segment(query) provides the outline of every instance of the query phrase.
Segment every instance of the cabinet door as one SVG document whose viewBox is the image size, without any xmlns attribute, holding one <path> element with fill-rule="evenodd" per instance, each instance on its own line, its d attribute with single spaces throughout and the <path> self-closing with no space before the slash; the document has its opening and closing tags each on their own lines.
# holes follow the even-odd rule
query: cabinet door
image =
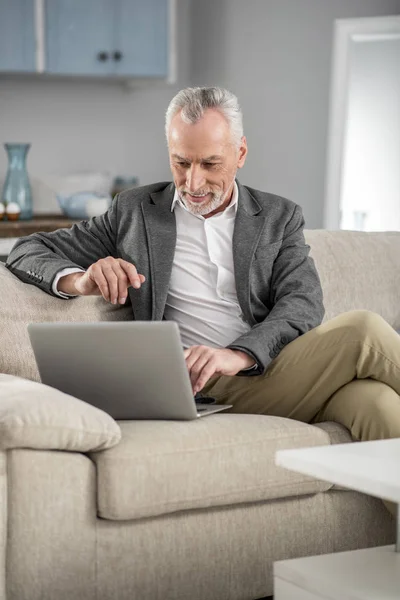
<svg viewBox="0 0 400 600">
<path fill-rule="evenodd" d="M 86 75 L 109 75 L 114 69 L 114 63 L 111 59 L 110 52 L 113 48 L 114 14 L 113 0 L 46 0 L 45 9 L 46 55 L 46 72 L 55 74 Z"/>
<path fill-rule="evenodd" d="M 112 54 L 115 62 L 115 73 L 119 75 L 146 77 L 166 77 L 168 73 L 168 14 L 169 0 L 115 0 L 115 16 L 116 20 L 115 33 L 115 52 L 120 53 L 119 61 L 118 54 Z"/>
<path fill-rule="evenodd" d="M 34 72 L 36 68 L 35 61 L 35 29 L 34 6 L 34 0 L 0 0 L 0 71 L 17 72 Z"/>
</svg>

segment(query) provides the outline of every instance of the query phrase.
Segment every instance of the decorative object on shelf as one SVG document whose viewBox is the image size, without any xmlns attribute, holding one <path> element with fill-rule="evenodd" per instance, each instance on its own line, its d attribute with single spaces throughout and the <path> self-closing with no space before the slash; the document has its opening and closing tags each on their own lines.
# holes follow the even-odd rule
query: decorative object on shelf
<svg viewBox="0 0 400 600">
<path fill-rule="evenodd" d="M 89 171 L 87 172 L 82 172 L 66 174 L 51 175 L 46 177 L 46 182 L 49 187 L 54 190 L 56 194 L 63 196 L 67 196 L 84 191 L 89 191 L 98 194 L 102 194 L 109 195 L 114 178 L 114 174 L 105 171 L 95 172 Z"/>
<path fill-rule="evenodd" d="M 57 199 L 64 214 L 71 219 L 87 219 L 102 214 L 107 210 L 111 203 L 111 198 L 109 195 L 99 194 L 92 192 L 80 192 L 67 196 L 58 194 Z"/>
<path fill-rule="evenodd" d="M 139 183 L 138 177 L 134 176 L 124 177 L 126 176 L 116 176 L 113 182 L 111 193 L 112 198 L 114 198 L 116 194 L 130 188 L 137 187 Z"/>
<path fill-rule="evenodd" d="M 15 221 L 19 220 L 21 212 L 19 205 L 15 202 L 9 202 L 6 207 L 6 211 L 7 219 L 11 221 Z"/>
<path fill-rule="evenodd" d="M 6 205 L 6 213 L 7 211 L 7 205 L 11 203 L 16 203 L 20 210 L 19 218 L 22 220 L 28 220 L 32 218 L 33 214 L 31 189 L 28 175 L 26 167 L 26 159 L 27 153 L 31 144 L 4 143 L 4 146 L 7 152 L 9 164 L 5 182 L 3 187 L 2 200 Z M 14 209 L 13 215 L 17 214 Z"/>
<path fill-rule="evenodd" d="M 86 212 L 88 217 L 90 218 L 104 214 L 107 211 L 111 204 L 112 200 L 110 195 L 101 197 L 101 196 L 89 198 L 86 203 Z"/>
</svg>

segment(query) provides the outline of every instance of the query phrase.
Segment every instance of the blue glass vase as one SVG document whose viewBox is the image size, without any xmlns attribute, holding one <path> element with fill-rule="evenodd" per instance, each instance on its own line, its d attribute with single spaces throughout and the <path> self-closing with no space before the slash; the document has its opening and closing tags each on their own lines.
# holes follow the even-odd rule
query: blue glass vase
<svg viewBox="0 0 400 600">
<path fill-rule="evenodd" d="M 19 218 L 23 220 L 32 219 L 33 213 L 31 188 L 26 167 L 26 157 L 31 144 L 21 144 L 7 143 L 3 145 L 7 151 L 9 164 L 2 194 L 2 200 L 7 204 L 12 202 L 17 204 L 21 210 Z"/>
</svg>

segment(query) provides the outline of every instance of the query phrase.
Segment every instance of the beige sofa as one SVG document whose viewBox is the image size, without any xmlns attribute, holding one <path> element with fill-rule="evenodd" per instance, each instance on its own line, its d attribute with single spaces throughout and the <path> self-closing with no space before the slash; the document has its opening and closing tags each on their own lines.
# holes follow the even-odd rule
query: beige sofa
<svg viewBox="0 0 400 600">
<path fill-rule="evenodd" d="M 272 594 L 272 565 L 274 560 L 393 543 L 394 521 L 379 500 L 281 469 L 274 465 L 275 450 L 352 441 L 347 430 L 333 422 L 315 426 L 277 417 L 223 414 L 192 422 L 141 421 L 120 423 L 122 441 L 107 450 L 87 452 L 70 451 L 64 441 L 58 449 L 38 416 L 29 435 L 19 430 L 24 414 L 12 421 L 17 430 L 12 443 L 3 441 L 1 430 L 10 426 L 1 404 L 6 402 L 11 378 L 0 378 L 0 599 L 12 600 L 251 600 Z M 382 314 L 395 329 L 400 329 L 400 233 L 370 233 L 310 231 L 305 233 L 323 283 L 327 319 L 351 309 L 368 309 Z M 25 329 L 31 321 L 119 320 L 130 319 L 129 307 L 115 308 L 96 298 L 82 298 L 66 301 L 48 296 L 35 287 L 23 284 L 0 264 L 0 372 L 38 381 L 38 375 Z M 15 378 L 11 382 L 21 401 L 42 403 L 41 386 L 28 393 L 29 383 Z M 64 418 L 74 418 L 73 404 Z"/>
</svg>

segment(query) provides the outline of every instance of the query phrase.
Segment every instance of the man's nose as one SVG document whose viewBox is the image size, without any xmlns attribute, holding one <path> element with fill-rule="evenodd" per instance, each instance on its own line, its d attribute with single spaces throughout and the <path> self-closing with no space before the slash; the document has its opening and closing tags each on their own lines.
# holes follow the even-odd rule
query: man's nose
<svg viewBox="0 0 400 600">
<path fill-rule="evenodd" d="M 195 165 L 191 165 L 191 166 L 187 173 L 186 184 L 188 191 L 195 192 L 201 189 L 205 185 L 205 180 L 203 172 L 200 166 Z"/>
</svg>

